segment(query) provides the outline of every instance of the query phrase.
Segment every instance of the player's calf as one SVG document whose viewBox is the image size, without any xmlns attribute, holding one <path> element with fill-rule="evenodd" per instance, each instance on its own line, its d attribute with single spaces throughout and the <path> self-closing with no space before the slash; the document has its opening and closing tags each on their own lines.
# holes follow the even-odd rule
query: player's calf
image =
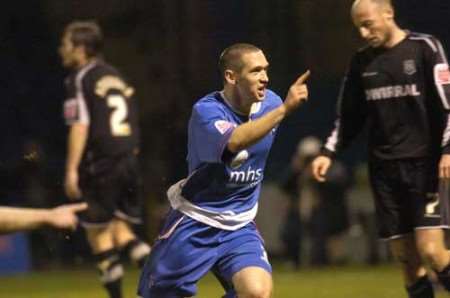
<svg viewBox="0 0 450 298">
<path fill-rule="evenodd" d="M 121 287 L 122 279 L 124 272 L 123 268 L 120 262 L 120 258 L 118 253 L 113 249 L 99 253 L 95 256 L 97 263 L 97 267 L 99 271 L 100 275 L 100 279 L 109 294 L 110 298 L 122 298 L 122 291 Z"/>
<path fill-rule="evenodd" d="M 143 267 L 146 261 L 146 260 L 150 253 L 151 249 L 149 245 L 142 241 L 138 239 L 135 239 L 130 241 L 124 246 L 122 250 L 126 253 L 128 254 L 129 258 L 141 268 Z"/>
</svg>

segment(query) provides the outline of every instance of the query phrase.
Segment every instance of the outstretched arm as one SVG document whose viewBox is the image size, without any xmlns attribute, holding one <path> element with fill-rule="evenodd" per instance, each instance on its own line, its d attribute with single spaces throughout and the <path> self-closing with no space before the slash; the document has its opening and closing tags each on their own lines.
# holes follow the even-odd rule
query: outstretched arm
<svg viewBox="0 0 450 298">
<path fill-rule="evenodd" d="M 69 229 L 75 229 L 78 221 L 76 213 L 86 209 L 88 204 L 84 203 L 79 203 L 77 204 L 64 205 L 51 209 L 17 208 L 11 207 L 0 207 L 0 234 L 33 229 L 48 225 L 56 228 Z"/>
<path fill-rule="evenodd" d="M 230 152 L 235 153 L 256 143 L 266 135 L 285 118 L 285 116 L 297 109 L 300 104 L 308 99 L 308 91 L 305 82 L 310 74 L 309 70 L 302 75 L 291 85 L 284 103 L 277 108 L 268 113 L 262 117 L 254 121 L 244 123 L 235 128 L 228 142 L 227 148 Z"/>
</svg>

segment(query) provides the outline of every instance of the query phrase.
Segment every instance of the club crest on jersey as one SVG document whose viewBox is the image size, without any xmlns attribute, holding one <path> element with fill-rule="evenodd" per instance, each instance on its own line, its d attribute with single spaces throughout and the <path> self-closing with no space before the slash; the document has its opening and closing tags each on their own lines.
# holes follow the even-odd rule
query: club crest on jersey
<svg viewBox="0 0 450 298">
<path fill-rule="evenodd" d="M 446 84 L 450 84 L 450 73 L 448 64 L 442 63 L 441 64 L 437 64 L 434 69 L 434 74 L 436 83 L 442 85 Z"/>
<path fill-rule="evenodd" d="M 246 150 L 242 150 L 231 160 L 230 165 L 231 168 L 235 169 L 239 167 L 248 159 L 249 155 L 248 151 Z"/>
<path fill-rule="evenodd" d="M 417 71 L 415 61 L 413 60 L 405 60 L 403 63 L 403 70 L 405 74 L 409 75 L 413 75 Z"/>
<path fill-rule="evenodd" d="M 223 135 L 224 134 L 231 128 L 235 126 L 236 125 L 232 123 L 224 120 L 218 120 L 216 121 L 215 121 L 214 125 L 219 132 Z"/>
</svg>

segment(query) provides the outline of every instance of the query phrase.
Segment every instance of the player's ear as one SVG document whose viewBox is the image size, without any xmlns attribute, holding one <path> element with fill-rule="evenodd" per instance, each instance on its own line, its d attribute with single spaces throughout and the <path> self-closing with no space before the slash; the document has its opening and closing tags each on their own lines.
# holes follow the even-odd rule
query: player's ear
<svg viewBox="0 0 450 298">
<path fill-rule="evenodd" d="M 236 84 L 236 74 L 233 70 L 227 69 L 224 73 L 224 77 L 225 81 L 229 84 Z"/>
</svg>

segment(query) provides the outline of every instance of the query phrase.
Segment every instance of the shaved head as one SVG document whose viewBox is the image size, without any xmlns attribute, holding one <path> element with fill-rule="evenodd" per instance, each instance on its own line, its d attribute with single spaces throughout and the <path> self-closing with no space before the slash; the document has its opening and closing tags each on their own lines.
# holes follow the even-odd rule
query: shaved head
<svg viewBox="0 0 450 298">
<path fill-rule="evenodd" d="M 383 9 L 388 9 L 393 10 L 392 1 L 390 0 L 356 0 L 353 2 L 352 9 L 352 14 L 360 7 L 369 4 L 374 4 Z"/>
<path fill-rule="evenodd" d="M 358 30 L 362 38 L 372 47 L 391 47 L 405 36 L 404 32 L 400 29 L 398 27 L 394 19 L 394 9 L 391 0 L 354 0 L 351 10 L 351 16 L 354 24 Z"/>
</svg>

